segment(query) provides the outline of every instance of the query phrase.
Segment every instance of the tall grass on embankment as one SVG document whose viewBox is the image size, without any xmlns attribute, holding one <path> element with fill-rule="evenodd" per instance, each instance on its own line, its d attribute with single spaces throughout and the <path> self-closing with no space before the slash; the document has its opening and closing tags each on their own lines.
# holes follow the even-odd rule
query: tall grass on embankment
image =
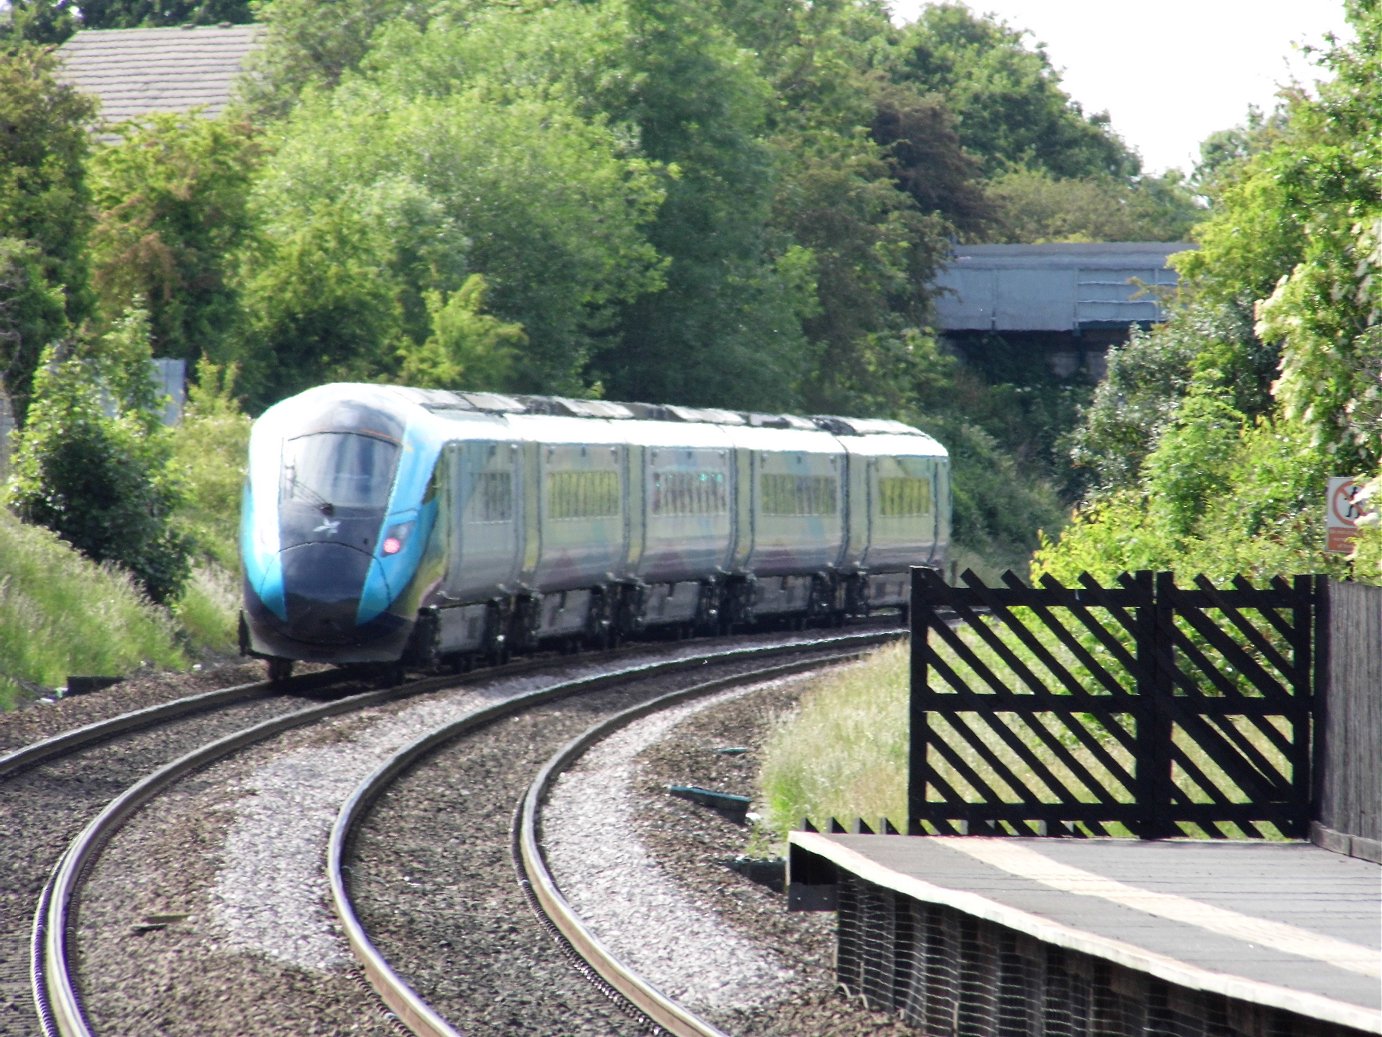
<svg viewBox="0 0 1382 1037">
<path fill-rule="evenodd" d="M 69 674 L 124 675 L 144 665 L 179 669 L 187 664 L 171 617 L 140 596 L 127 576 L 117 570 L 92 563 L 43 528 L 23 524 L 0 507 L 0 709 L 11 709 L 26 696 L 64 685 Z"/>
<path fill-rule="evenodd" d="M 907 813 L 909 646 L 903 641 L 879 650 L 864 661 L 831 672 L 812 683 L 795 712 L 780 719 L 765 745 L 759 780 L 767 827 L 781 836 L 808 818 L 822 831 L 832 817 L 848 822 L 860 817 L 872 823 L 883 817 L 902 819 Z"/>
<path fill-rule="evenodd" d="M 760 781 L 768 836 L 782 837 L 806 819 L 823 831 L 832 819 L 848 824 L 859 818 L 873 827 L 885 819 L 906 831 L 909 748 L 910 644 L 900 641 L 847 668 L 825 676 L 802 698 L 798 711 L 782 719 L 765 746 Z M 1082 721 L 1082 738 L 1076 738 L 1051 719 L 1025 721 L 1012 712 L 997 710 L 984 721 L 957 732 L 949 719 L 935 718 L 935 735 L 945 740 L 961 766 L 938 756 L 928 762 L 941 781 L 973 802 L 981 802 L 991 792 L 1004 801 L 1019 801 L 1029 789 L 1049 798 L 1054 794 L 1027 761 L 1034 758 L 1067 789 L 1079 789 L 1082 800 L 1093 802 L 1095 794 L 1051 747 L 1061 742 L 1062 754 L 1078 761 L 1083 771 L 1112 788 L 1117 783 L 1104 762 L 1088 749 L 1087 740 L 1099 741 L 1104 757 L 1117 760 L 1124 773 L 1134 769 L 1128 754 L 1097 719 Z M 961 628 L 956 634 L 986 669 L 1019 693 L 1023 682 L 976 633 Z M 950 670 L 978 688 L 971 666 L 943 645 L 939 650 Z M 1039 673 L 1045 668 L 1026 646 L 1010 639 L 1008 652 L 1023 659 L 1028 672 Z M 1046 647 L 1068 672 L 1079 673 L 1079 664 L 1063 646 L 1052 644 Z M 1020 782 L 1021 789 L 1011 788 L 988 764 L 996 759 Z M 938 673 L 932 672 L 939 691 L 950 690 Z M 976 787 L 969 775 L 981 775 L 984 786 Z M 1015 742 L 1026 747 L 1019 753 L 1012 749 Z M 997 731 L 999 724 L 1007 729 L 1006 737 Z"/>
</svg>

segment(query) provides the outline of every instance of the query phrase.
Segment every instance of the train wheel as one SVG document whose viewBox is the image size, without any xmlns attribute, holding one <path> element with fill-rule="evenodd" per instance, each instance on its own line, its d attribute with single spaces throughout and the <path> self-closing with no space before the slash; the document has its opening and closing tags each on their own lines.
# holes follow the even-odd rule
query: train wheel
<svg viewBox="0 0 1382 1037">
<path fill-rule="evenodd" d="M 292 675 L 294 664 L 293 660 L 281 658 L 271 658 L 266 661 L 267 676 L 269 681 L 275 683 L 287 680 Z"/>
</svg>

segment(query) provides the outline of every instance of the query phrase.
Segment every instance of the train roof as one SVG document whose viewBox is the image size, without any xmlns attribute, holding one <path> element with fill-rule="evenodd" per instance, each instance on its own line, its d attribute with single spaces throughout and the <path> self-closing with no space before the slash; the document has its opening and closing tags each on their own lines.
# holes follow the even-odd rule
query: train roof
<svg viewBox="0 0 1382 1037">
<path fill-rule="evenodd" d="M 620 421 L 650 421 L 721 426 L 730 429 L 773 429 L 806 432 L 825 432 L 838 437 L 916 437 L 925 442 L 927 452 L 944 452 L 944 448 L 925 432 L 899 421 L 888 419 L 869 419 L 830 415 L 805 416 L 738 411 L 667 404 L 578 399 L 560 396 L 528 395 L 393 386 L 365 383 L 341 383 L 308 392 L 335 390 L 343 395 L 352 390 L 368 396 L 383 394 L 442 416 L 465 414 L 507 416 L 539 416 Z M 912 449 L 923 445 L 913 440 Z"/>
</svg>

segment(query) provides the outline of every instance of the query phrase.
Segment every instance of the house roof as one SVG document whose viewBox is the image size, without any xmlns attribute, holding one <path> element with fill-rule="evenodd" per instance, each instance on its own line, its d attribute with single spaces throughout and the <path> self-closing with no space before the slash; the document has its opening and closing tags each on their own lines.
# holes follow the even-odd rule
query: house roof
<svg viewBox="0 0 1382 1037">
<path fill-rule="evenodd" d="M 222 111 L 229 101 L 245 58 L 262 38 L 262 25 L 234 25 L 80 31 L 59 47 L 64 81 L 99 100 L 101 122 L 108 127 L 138 116 L 161 112 L 180 112 L 201 106 L 210 117 Z"/>
</svg>

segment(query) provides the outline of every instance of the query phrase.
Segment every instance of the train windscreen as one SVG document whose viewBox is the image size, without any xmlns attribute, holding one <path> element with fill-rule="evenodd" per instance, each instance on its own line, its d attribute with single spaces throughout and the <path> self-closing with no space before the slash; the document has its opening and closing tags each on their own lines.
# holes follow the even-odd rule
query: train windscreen
<svg viewBox="0 0 1382 1037">
<path fill-rule="evenodd" d="M 318 507 L 383 509 L 387 504 L 400 450 L 398 443 L 372 436 L 350 433 L 326 432 L 297 437 L 285 443 L 281 498 L 284 502 L 297 501 Z"/>
</svg>

